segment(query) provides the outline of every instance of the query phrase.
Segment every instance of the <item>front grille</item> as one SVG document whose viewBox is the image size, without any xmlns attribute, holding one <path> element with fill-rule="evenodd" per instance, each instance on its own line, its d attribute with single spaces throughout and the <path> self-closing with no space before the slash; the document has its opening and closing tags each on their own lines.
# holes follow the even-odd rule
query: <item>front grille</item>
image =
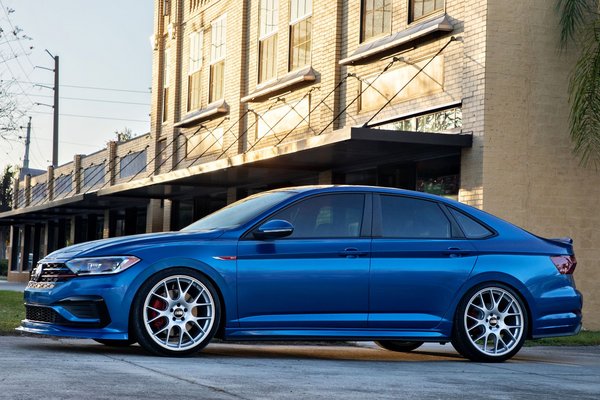
<svg viewBox="0 0 600 400">
<path fill-rule="evenodd" d="M 31 280 L 33 282 L 51 283 L 62 282 L 68 281 L 76 276 L 64 263 L 47 263 L 39 262 L 36 267 L 32 273 Z"/>
<path fill-rule="evenodd" d="M 109 324 L 111 320 L 105 302 L 100 298 L 91 298 L 87 299 L 66 299 L 54 304 L 63 308 L 76 318 L 90 321 L 74 321 L 67 319 L 61 315 L 51 307 L 31 304 L 26 304 L 26 319 L 33 322 L 38 322 L 75 327 L 88 328 L 100 328 Z"/>
<path fill-rule="evenodd" d="M 64 324 L 68 322 L 66 319 L 61 316 L 56 311 L 49 307 L 40 306 L 26 305 L 26 319 L 31 321 L 48 323 L 59 324 Z"/>
</svg>

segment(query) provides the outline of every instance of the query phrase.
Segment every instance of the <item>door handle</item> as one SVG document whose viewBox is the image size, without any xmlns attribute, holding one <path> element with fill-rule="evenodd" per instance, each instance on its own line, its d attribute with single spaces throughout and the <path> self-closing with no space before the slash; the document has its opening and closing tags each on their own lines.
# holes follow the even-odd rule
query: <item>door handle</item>
<svg viewBox="0 0 600 400">
<path fill-rule="evenodd" d="M 356 258 L 361 256 L 365 256 L 369 253 L 365 251 L 360 251 L 356 248 L 347 248 L 342 251 L 338 254 L 341 256 L 349 258 Z"/>
<path fill-rule="evenodd" d="M 446 252 L 443 253 L 447 255 L 450 257 L 460 257 L 465 256 L 470 254 L 469 250 L 462 249 L 458 247 L 449 247 Z"/>
</svg>

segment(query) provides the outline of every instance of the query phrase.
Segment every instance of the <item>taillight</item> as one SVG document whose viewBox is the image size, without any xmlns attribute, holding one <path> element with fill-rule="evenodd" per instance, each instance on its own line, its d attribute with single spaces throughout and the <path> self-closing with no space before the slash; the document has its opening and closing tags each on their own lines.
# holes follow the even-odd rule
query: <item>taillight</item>
<svg viewBox="0 0 600 400">
<path fill-rule="evenodd" d="M 560 274 L 573 274 L 577 264 L 577 261 L 574 255 L 567 256 L 554 256 L 550 257 Z"/>
</svg>

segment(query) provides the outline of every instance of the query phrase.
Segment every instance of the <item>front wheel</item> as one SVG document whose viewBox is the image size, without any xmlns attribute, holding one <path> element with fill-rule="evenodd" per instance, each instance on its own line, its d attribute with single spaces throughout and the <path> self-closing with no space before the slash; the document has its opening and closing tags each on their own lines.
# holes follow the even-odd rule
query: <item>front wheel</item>
<svg viewBox="0 0 600 400">
<path fill-rule="evenodd" d="M 421 346 L 425 342 L 419 341 L 408 341 L 386 340 L 381 341 L 374 341 L 377 345 L 387 350 L 398 352 L 409 352 L 414 350 Z"/>
<path fill-rule="evenodd" d="M 512 289 L 499 283 L 482 285 L 473 289 L 464 297 L 460 303 L 455 317 L 452 343 L 456 350 L 464 356 L 474 361 L 489 362 L 502 362 L 514 356 L 521 348 L 525 340 L 527 329 L 527 317 L 525 305 L 518 294 Z"/>
<path fill-rule="evenodd" d="M 159 272 L 143 284 L 135 298 L 133 306 L 133 326 L 139 344 L 147 350 L 157 355 L 174 356 L 182 356 L 194 353 L 205 347 L 213 337 L 218 327 L 221 307 L 216 290 L 207 278 L 195 271 L 183 268 L 175 268 Z"/>
</svg>

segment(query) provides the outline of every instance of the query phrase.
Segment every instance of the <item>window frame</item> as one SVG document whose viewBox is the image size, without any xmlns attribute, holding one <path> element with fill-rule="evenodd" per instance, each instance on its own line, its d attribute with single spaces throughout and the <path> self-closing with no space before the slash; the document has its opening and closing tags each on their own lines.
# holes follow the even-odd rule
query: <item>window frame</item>
<svg viewBox="0 0 600 400">
<path fill-rule="evenodd" d="M 277 79 L 278 75 L 278 67 L 277 69 L 278 61 L 277 52 L 279 37 L 279 0 L 260 0 L 259 3 L 258 45 L 258 84 L 262 84 Z M 272 76 L 263 77 L 263 60 L 264 54 L 263 45 L 271 38 L 274 42 L 274 53 L 271 60 L 272 64 L 273 74 Z M 270 31 L 262 34 L 264 18 L 271 12 L 273 13 L 274 28 Z M 267 1 L 273 1 L 275 10 L 269 10 L 264 13 L 267 15 L 263 15 L 263 9 L 262 4 Z"/>
<path fill-rule="evenodd" d="M 446 0 L 442 0 L 443 2 L 442 7 L 437 9 L 435 8 L 431 11 L 416 18 L 414 16 L 414 11 L 413 7 L 415 3 L 415 0 L 408 0 L 408 23 L 409 25 L 413 23 L 421 21 L 433 15 L 440 13 L 445 13 L 446 7 Z M 433 0 L 434 2 L 434 7 L 437 0 Z"/>
<path fill-rule="evenodd" d="M 191 32 L 188 36 L 189 49 L 187 79 L 187 101 L 186 110 L 189 112 L 201 108 L 202 100 L 202 83 L 201 85 L 203 63 L 204 41 L 204 31 L 201 29 Z M 192 56 L 194 47 L 197 51 L 197 59 L 193 60 Z M 198 92 L 195 97 L 192 91 L 194 88 L 198 88 Z M 191 84 L 197 80 L 195 85 Z M 196 37 L 193 42 L 192 37 Z M 192 102 L 195 98 L 196 102 Z"/>
<path fill-rule="evenodd" d="M 225 98 L 225 81 L 224 77 L 225 73 L 227 38 L 227 20 L 226 18 L 227 14 L 223 14 L 215 19 L 211 22 L 211 53 L 210 62 L 209 87 L 209 103 L 211 103 Z M 218 68 L 222 68 L 220 78 L 218 83 L 220 86 L 220 96 L 215 96 L 215 70 Z M 217 46 L 215 46 L 216 26 L 222 23 L 222 35 L 218 46 Z M 216 51 L 220 54 L 215 55 Z M 216 47 L 220 50 L 215 50 Z"/>
<path fill-rule="evenodd" d="M 307 0 L 310 1 L 310 12 L 306 13 L 300 17 L 295 18 L 297 19 L 292 19 L 292 2 L 297 1 L 303 1 L 301 0 L 288 0 L 288 7 L 289 11 L 288 20 L 289 20 L 288 27 L 288 72 L 295 71 L 307 66 L 312 65 L 313 41 L 313 24 L 312 19 L 314 11 L 314 4 L 313 0 Z M 294 66 L 293 63 L 293 31 L 296 26 L 310 19 L 311 26 L 310 31 L 310 54 L 308 63 L 300 65 Z"/>
<path fill-rule="evenodd" d="M 393 17 L 394 13 L 393 6 L 394 3 L 393 0 L 390 0 L 390 8 L 391 6 L 390 14 L 391 12 L 390 19 L 390 27 L 389 32 L 383 32 L 379 34 L 367 37 L 366 38 L 365 32 L 366 2 L 367 0 L 361 0 L 360 5 L 360 26 L 359 39 L 361 44 L 370 42 L 380 38 L 388 36 L 392 34 L 393 30 L 392 25 L 393 27 Z M 413 0 L 409 0 L 410 3 Z"/>
<path fill-rule="evenodd" d="M 161 119 L 161 123 L 164 124 L 168 121 L 169 117 L 169 104 L 171 69 L 171 62 L 170 45 L 168 37 L 164 35 L 163 40 L 163 47 L 162 51 L 163 55 L 162 63 L 162 100 Z"/>
<path fill-rule="evenodd" d="M 406 240 L 413 241 L 417 240 L 421 241 L 442 240 L 449 240 L 466 239 L 463 232 L 449 211 L 445 208 L 446 206 L 443 202 L 418 196 L 404 195 L 392 193 L 375 193 L 373 201 L 373 236 L 372 234 L 373 239 L 394 240 Z M 442 213 L 447 219 L 451 228 L 451 233 L 450 237 L 383 237 L 383 213 L 381 201 L 381 196 L 387 196 L 429 202 L 437 205 Z"/>
<path fill-rule="evenodd" d="M 265 241 L 254 238 L 253 234 L 260 226 L 270 220 L 276 214 L 286 210 L 291 207 L 295 206 L 301 202 L 324 196 L 338 195 L 359 194 L 364 196 L 362 220 L 360 234 L 356 237 L 335 237 L 321 238 L 317 237 L 311 238 L 306 237 L 300 238 L 295 238 L 285 237 L 271 240 L 325 240 L 329 239 L 340 240 L 354 240 L 367 239 L 372 237 L 373 219 L 373 196 L 371 192 L 355 191 L 337 191 L 335 192 L 321 193 L 305 196 L 296 200 L 291 203 L 272 211 L 265 217 L 245 231 L 240 237 L 240 240 L 254 240 Z"/>
</svg>

